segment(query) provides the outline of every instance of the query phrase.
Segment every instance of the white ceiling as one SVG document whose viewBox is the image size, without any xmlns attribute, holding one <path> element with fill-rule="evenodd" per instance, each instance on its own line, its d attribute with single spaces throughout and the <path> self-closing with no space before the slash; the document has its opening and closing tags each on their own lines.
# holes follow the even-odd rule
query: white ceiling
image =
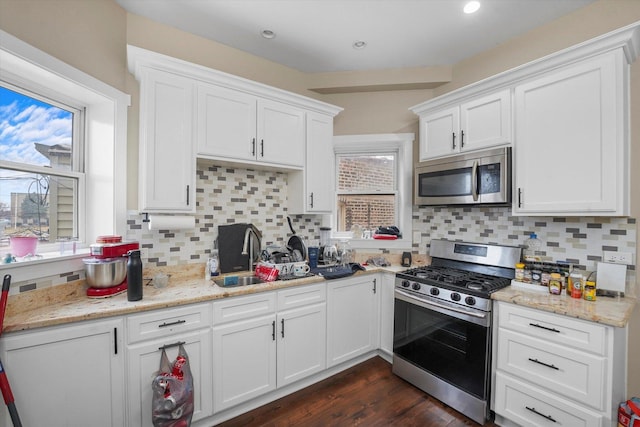
<svg viewBox="0 0 640 427">
<path fill-rule="evenodd" d="M 461 12 L 466 0 L 115 0 L 128 11 L 253 54 L 304 72 L 324 72 L 452 65 L 525 32 L 589 4 L 595 0 L 481 0 L 481 9 L 474 14 L 468 15 Z M 276 32 L 276 37 L 268 41 L 260 35 L 265 28 Z M 359 51 L 351 46 L 355 40 L 367 41 L 367 46 Z"/>
</svg>

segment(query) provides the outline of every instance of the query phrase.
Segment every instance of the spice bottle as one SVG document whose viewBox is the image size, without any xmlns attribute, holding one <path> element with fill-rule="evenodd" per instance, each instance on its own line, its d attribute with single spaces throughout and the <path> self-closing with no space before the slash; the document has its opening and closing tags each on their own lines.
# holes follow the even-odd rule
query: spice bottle
<svg viewBox="0 0 640 427">
<path fill-rule="evenodd" d="M 142 263 L 139 250 L 132 250 L 128 252 L 127 275 L 127 297 L 128 301 L 137 301 L 142 299 L 143 293 L 142 282 L 143 284 L 142 273 Z"/>
<path fill-rule="evenodd" d="M 514 266 L 516 267 L 515 272 L 515 280 L 518 281 L 523 282 L 524 280 L 524 272 L 525 264 L 523 263 L 518 263 Z"/>
</svg>

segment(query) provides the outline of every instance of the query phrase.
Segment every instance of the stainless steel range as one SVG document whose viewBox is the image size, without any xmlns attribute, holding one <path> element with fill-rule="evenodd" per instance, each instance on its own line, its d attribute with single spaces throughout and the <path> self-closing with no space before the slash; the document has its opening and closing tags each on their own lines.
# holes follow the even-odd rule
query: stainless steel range
<svg viewBox="0 0 640 427">
<path fill-rule="evenodd" d="M 520 261 L 521 248 L 517 247 L 433 239 L 430 250 L 432 265 L 408 270 L 396 274 L 395 287 L 394 318 L 393 372 L 448 405 L 481 424 L 490 417 L 491 331 L 491 293 L 508 286 L 515 273 L 515 264 Z"/>
</svg>

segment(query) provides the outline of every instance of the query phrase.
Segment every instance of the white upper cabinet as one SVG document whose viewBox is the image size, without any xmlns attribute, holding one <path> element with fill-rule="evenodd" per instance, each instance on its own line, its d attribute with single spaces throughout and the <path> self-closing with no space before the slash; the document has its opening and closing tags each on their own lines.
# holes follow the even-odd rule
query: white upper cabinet
<svg viewBox="0 0 640 427">
<path fill-rule="evenodd" d="M 315 113 L 306 113 L 306 165 L 304 171 L 289 173 L 288 191 L 289 211 L 296 214 L 321 213 L 331 213 L 335 202 L 335 158 L 333 148 L 333 117 L 328 115 Z"/>
<path fill-rule="evenodd" d="M 195 213 L 195 158 L 192 147 L 194 98 L 194 85 L 192 81 L 181 76 L 149 68 L 142 68 L 141 70 L 139 162 L 139 210 L 143 212 L 178 213 Z"/>
<path fill-rule="evenodd" d="M 256 97 L 246 93 L 200 82 L 197 89 L 197 155 L 206 154 L 235 159 L 256 160 L 256 119 L 257 115 L 256 102 Z"/>
<path fill-rule="evenodd" d="M 305 145 L 304 124 L 304 110 L 285 104 L 260 98 L 247 93 L 215 85 L 200 83 L 197 89 L 198 106 L 197 117 L 197 156 L 225 160 L 265 163 L 300 168 L 304 167 L 304 149 Z"/>
<path fill-rule="evenodd" d="M 460 151 L 466 151 L 508 144 L 512 141 L 511 91 L 507 89 L 463 103 L 460 108 Z"/>
<path fill-rule="evenodd" d="M 303 168 L 305 164 L 305 116 L 302 110 L 282 103 L 258 99 L 257 122 L 256 154 L 257 160 L 280 165 Z"/>
<path fill-rule="evenodd" d="M 479 98 L 475 98 L 452 107 L 432 109 L 420 114 L 420 161 L 478 149 L 509 144 L 511 140 L 511 96 L 509 88 Z"/>
<path fill-rule="evenodd" d="M 514 212 L 518 214 L 607 215 L 628 215 L 628 146 L 625 129 L 627 110 L 625 103 L 626 85 L 623 80 L 624 58 L 622 50 L 618 49 L 559 69 L 517 86 L 515 92 L 516 120 L 516 144 L 514 152 L 515 194 Z"/>
<path fill-rule="evenodd" d="M 420 161 L 503 144 L 513 145 L 513 214 L 518 215 L 543 216 L 629 216 L 630 169 L 629 110 L 629 65 L 635 61 L 640 53 L 640 26 L 636 23 L 453 91 L 410 108 L 420 119 Z"/>
</svg>

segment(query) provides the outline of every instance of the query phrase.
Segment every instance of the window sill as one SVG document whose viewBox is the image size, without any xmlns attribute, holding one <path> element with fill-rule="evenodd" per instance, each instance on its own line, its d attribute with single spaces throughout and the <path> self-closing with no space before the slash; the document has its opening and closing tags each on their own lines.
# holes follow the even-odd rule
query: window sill
<svg viewBox="0 0 640 427">
<path fill-rule="evenodd" d="M 41 258 L 26 260 L 18 260 L 14 262 L 6 264 L 0 264 L 0 275 L 10 274 L 12 277 L 12 282 L 21 282 L 34 280 L 50 276 L 84 270 L 84 265 L 81 258 L 86 258 L 89 254 L 89 248 L 83 248 L 77 250 L 75 254 L 67 254 L 61 255 L 60 252 L 53 252 L 41 253 Z"/>
<path fill-rule="evenodd" d="M 349 239 L 349 244 L 352 249 L 393 249 L 412 250 L 412 242 L 407 239 L 386 240 L 380 239 Z M 335 240 L 339 240 L 339 238 Z"/>
</svg>

